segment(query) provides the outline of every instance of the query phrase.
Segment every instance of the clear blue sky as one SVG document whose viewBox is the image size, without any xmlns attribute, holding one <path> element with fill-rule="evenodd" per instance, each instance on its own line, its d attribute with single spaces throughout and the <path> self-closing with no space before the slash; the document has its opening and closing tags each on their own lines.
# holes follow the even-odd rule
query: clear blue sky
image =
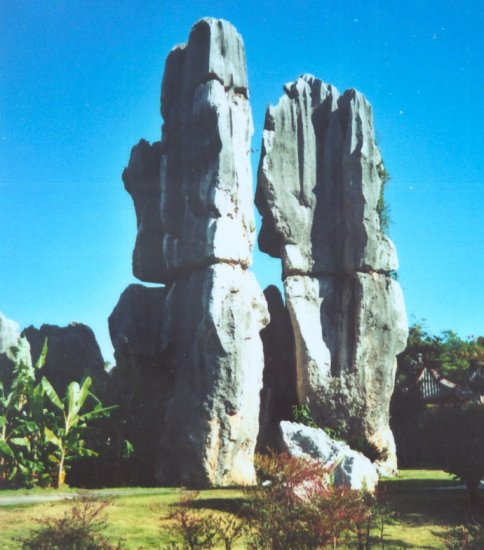
<svg viewBox="0 0 484 550">
<path fill-rule="evenodd" d="M 132 281 L 131 256 L 135 235 L 135 217 L 130 196 L 124 191 L 120 175 L 129 158 L 131 146 L 143 137 L 153 142 L 160 137 L 159 93 L 164 60 L 174 44 L 186 41 L 193 22 L 206 15 L 228 19 L 242 32 L 246 47 L 255 129 L 253 148 L 258 150 L 266 105 L 279 99 L 283 84 L 308 71 L 343 90 L 352 86 L 363 92 L 373 104 L 378 140 L 391 178 L 388 195 L 393 221 L 390 234 L 397 246 L 401 265 L 400 277 L 410 318 L 425 319 L 433 333 L 451 327 L 462 336 L 484 334 L 484 218 L 484 115 L 484 72 L 483 53 L 484 3 L 480 0 L 414 0 L 402 1 L 246 0 L 242 2 L 179 0 L 3 0 L 0 5 L 0 310 L 23 325 L 49 323 L 64 325 L 76 319 L 93 327 L 107 359 L 112 359 L 106 321 L 124 288 Z M 262 286 L 280 280 L 280 265 L 257 254 L 254 268 Z"/>
</svg>

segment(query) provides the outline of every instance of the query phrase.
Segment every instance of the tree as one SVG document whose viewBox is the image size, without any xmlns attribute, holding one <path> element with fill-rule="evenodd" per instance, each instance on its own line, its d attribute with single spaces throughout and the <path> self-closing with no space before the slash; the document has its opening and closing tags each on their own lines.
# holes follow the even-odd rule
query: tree
<svg viewBox="0 0 484 550">
<path fill-rule="evenodd" d="M 41 383 L 43 390 L 58 413 L 53 424 L 44 428 L 45 439 L 55 447 L 54 456 L 57 466 L 57 476 L 56 485 L 58 489 L 64 483 L 66 468 L 66 463 L 82 456 L 97 456 L 96 452 L 86 447 L 84 435 L 90 421 L 108 414 L 115 406 L 105 407 L 89 390 L 93 380 L 88 376 L 81 385 L 74 381 L 68 385 L 65 396 L 62 401 L 46 377 L 43 377 Z M 85 407 L 89 396 L 95 401 L 95 407 L 85 412 L 81 412 Z"/>
<path fill-rule="evenodd" d="M 14 347 L 7 350 L 8 357 L 13 364 L 11 372 L 4 373 L 0 382 L 0 484 L 14 484 L 31 485 L 37 482 L 44 483 L 49 477 L 46 455 L 46 448 L 41 429 L 44 416 L 43 405 L 43 393 L 40 385 L 35 383 L 35 372 L 43 366 L 47 353 L 47 340 L 44 344 L 39 358 L 36 363 L 32 365 L 29 342 L 23 336 Z"/>
<path fill-rule="evenodd" d="M 484 405 L 457 405 L 456 406 L 436 407 L 429 408 L 422 419 L 420 437 L 425 441 L 426 461 L 428 466 L 440 468 L 454 475 L 467 485 L 473 504 L 478 501 L 478 489 L 480 480 L 484 478 Z"/>
</svg>

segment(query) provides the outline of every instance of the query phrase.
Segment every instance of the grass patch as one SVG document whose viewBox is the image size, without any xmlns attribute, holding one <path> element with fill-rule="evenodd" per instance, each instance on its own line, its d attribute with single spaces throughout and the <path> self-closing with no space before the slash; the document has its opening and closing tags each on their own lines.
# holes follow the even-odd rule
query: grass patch
<svg viewBox="0 0 484 550">
<path fill-rule="evenodd" d="M 436 550 L 444 548 L 440 536 L 446 529 L 466 522 L 471 517 L 467 493 L 459 488 L 459 484 L 446 473 L 438 471 L 406 470 L 401 472 L 398 478 L 383 480 L 380 485 L 383 498 L 396 516 L 385 529 L 385 548 Z M 112 505 L 107 509 L 108 529 L 105 535 L 115 542 L 122 539 L 127 549 L 159 549 L 173 541 L 173 536 L 166 532 L 161 534 L 161 525 L 168 526 L 169 520 L 160 521 L 159 517 L 168 515 L 170 505 L 178 500 L 179 494 L 176 488 L 120 488 L 93 491 L 104 495 L 109 494 L 113 499 Z M 14 539 L 25 535 L 28 531 L 38 526 L 38 520 L 55 515 L 62 515 L 69 505 L 65 500 L 54 502 L 18 504 L 0 507 L 0 549 L 5 550 L 18 550 L 19 544 Z M 223 513 L 236 513 L 243 502 L 244 495 L 241 490 L 232 488 L 202 491 L 196 503 L 197 508 Z M 47 496 L 58 494 L 55 490 L 35 490 L 26 491 L 0 491 L 0 498 L 26 495 Z M 76 493 L 75 489 L 61 490 L 69 495 Z M 244 542 L 237 542 L 236 549 L 244 549 Z M 484 512 L 480 516 L 484 521 Z"/>
</svg>

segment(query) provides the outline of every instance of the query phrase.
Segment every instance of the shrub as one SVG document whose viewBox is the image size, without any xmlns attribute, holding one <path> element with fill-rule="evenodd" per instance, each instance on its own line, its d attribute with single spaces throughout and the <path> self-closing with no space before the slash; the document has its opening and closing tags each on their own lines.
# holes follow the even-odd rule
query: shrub
<svg viewBox="0 0 484 550">
<path fill-rule="evenodd" d="M 246 529 L 245 525 L 238 517 L 231 515 L 221 515 L 210 513 L 204 513 L 194 509 L 194 504 L 199 495 L 198 492 L 182 490 L 179 501 L 173 507 L 172 513 L 167 517 L 173 521 L 170 531 L 176 536 L 182 539 L 181 550 L 209 549 L 215 547 L 217 543 L 221 543 L 226 550 L 232 550 L 235 541 L 242 537 Z M 173 542 L 164 550 L 175 550 L 180 547 Z"/>
<path fill-rule="evenodd" d="M 70 508 L 62 517 L 43 520 L 43 525 L 28 536 L 20 540 L 22 550 L 118 550 L 122 548 L 120 544 L 114 545 L 110 544 L 102 533 L 106 529 L 107 525 L 104 515 L 104 510 L 111 503 L 108 499 L 95 496 L 88 492 L 82 492 L 79 497 L 74 500 Z"/>
<path fill-rule="evenodd" d="M 283 454 L 258 457 L 256 461 L 260 477 L 264 482 L 255 489 L 248 490 L 249 497 L 248 514 L 251 527 L 249 538 L 249 549 L 254 550 L 305 550 L 334 547 L 346 540 L 355 539 L 359 529 L 371 516 L 370 507 L 361 494 L 345 488 L 336 488 L 329 483 L 330 471 L 314 461 L 299 459 Z"/>
<path fill-rule="evenodd" d="M 442 537 L 444 540 L 444 547 L 448 550 L 482 550 L 484 547 L 484 523 L 476 523 L 474 524 L 470 524 L 466 526 L 462 525 L 448 530 L 446 532 Z"/>
<path fill-rule="evenodd" d="M 425 442 L 425 449 L 426 461 L 429 466 L 438 467 L 454 475 L 465 483 L 469 491 L 473 503 L 478 502 L 478 489 L 480 480 L 484 477 L 484 437 L 484 405 L 457 405 L 456 406 L 436 407 L 429 408 L 423 417 L 421 424 L 421 436 Z"/>
</svg>

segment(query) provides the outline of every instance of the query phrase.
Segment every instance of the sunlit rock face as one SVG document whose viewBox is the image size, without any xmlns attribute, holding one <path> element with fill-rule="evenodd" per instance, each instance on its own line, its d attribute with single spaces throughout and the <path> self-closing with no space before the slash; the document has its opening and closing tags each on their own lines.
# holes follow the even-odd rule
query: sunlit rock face
<svg viewBox="0 0 484 550">
<path fill-rule="evenodd" d="M 263 356 L 262 344 L 259 333 L 262 327 L 268 323 L 267 309 L 263 295 L 253 275 L 237 264 L 217 263 L 205 269 L 196 271 L 175 283 L 170 290 L 164 312 L 164 341 L 176 378 L 174 394 L 167 406 L 159 472 L 160 479 L 190 486 L 245 484 L 255 482 L 253 458 L 259 423 L 259 395 L 262 384 Z"/>
<path fill-rule="evenodd" d="M 253 458 L 258 430 L 259 405 L 263 366 L 263 352 L 259 332 L 269 321 L 265 299 L 249 270 L 255 233 L 250 160 L 250 141 L 253 130 L 248 90 L 244 45 L 236 29 L 227 21 L 205 18 L 194 25 L 187 44 L 176 46 L 167 57 L 162 84 L 161 111 L 164 120 L 161 142 L 151 145 L 142 140 L 132 151 L 123 179 L 135 203 L 138 231 L 133 258 L 133 273 L 142 280 L 167 284 L 168 292 L 163 308 L 161 343 L 167 366 L 174 376 L 174 389 L 163 416 L 161 446 L 157 469 L 159 482 L 203 486 L 255 482 Z"/>
<path fill-rule="evenodd" d="M 394 385 L 396 355 L 404 349 L 407 336 L 407 323 L 401 288 L 392 275 L 398 266 L 395 247 L 381 231 L 377 208 L 381 185 L 382 162 L 374 137 L 371 106 L 359 92 L 350 89 L 341 95 L 335 88 L 310 75 L 305 75 L 284 87 L 285 93 L 276 106 L 270 106 L 266 114 L 258 176 L 256 203 L 262 217 L 259 245 L 263 251 L 282 260 L 285 295 L 295 337 L 298 399 L 308 405 L 316 418 L 324 418 L 324 397 L 332 379 L 351 380 L 350 393 L 363 398 L 366 410 L 361 423 L 367 439 L 378 451 L 383 469 L 391 470 L 396 467 L 395 445 L 388 423 L 390 399 Z"/>
</svg>

